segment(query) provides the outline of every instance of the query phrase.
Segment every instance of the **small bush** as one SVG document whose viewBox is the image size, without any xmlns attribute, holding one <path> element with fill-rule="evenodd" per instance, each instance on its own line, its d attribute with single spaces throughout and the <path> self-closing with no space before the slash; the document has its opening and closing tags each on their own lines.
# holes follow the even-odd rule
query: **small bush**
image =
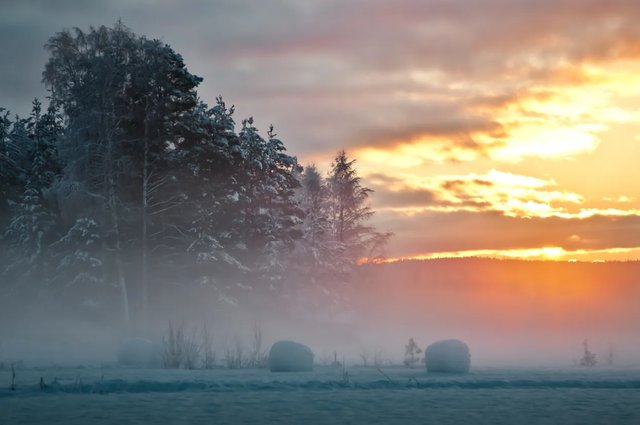
<svg viewBox="0 0 640 425">
<path fill-rule="evenodd" d="M 588 346 L 588 341 L 584 340 L 583 344 L 584 348 L 584 354 L 581 360 L 580 361 L 580 365 L 583 366 L 592 367 L 596 365 L 597 364 L 596 355 L 596 354 L 589 351 Z"/>
</svg>

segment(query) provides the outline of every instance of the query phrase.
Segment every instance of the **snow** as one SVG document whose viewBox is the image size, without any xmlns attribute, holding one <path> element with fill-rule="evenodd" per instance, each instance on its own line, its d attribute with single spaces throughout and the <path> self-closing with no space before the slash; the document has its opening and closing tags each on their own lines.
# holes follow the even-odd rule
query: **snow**
<svg viewBox="0 0 640 425">
<path fill-rule="evenodd" d="M 309 372 L 313 370 L 313 361 L 314 355 L 310 348 L 303 344 L 291 341 L 280 341 L 273 344 L 269 353 L 269 365 L 271 372 Z"/>
<path fill-rule="evenodd" d="M 432 372 L 461 373 L 468 373 L 470 369 L 470 351 L 468 346 L 462 341 L 454 339 L 449 339 L 436 342 L 428 346 L 425 352 L 425 361 L 427 371 Z"/>
<path fill-rule="evenodd" d="M 475 366 L 472 373 L 461 375 L 428 374 L 424 369 L 407 369 L 400 367 L 386 367 L 382 369 L 389 379 L 373 368 L 347 366 L 350 382 L 343 382 L 342 368 L 318 367 L 311 373 L 285 373 L 273 374 L 266 370 L 154 370 L 103 366 L 70 368 L 16 368 L 16 388 L 11 392 L 11 370 L 0 370 L 0 424 L 47 424 L 83 425 L 120 423 L 143 424 L 155 423 L 162 424 L 184 423 L 195 424 L 319 424 L 340 423 L 363 424 L 518 424 L 523 423 L 637 425 L 640 421 L 640 368 L 615 368 L 519 369 L 488 368 Z M 47 387 L 40 388 L 40 377 Z"/>
</svg>

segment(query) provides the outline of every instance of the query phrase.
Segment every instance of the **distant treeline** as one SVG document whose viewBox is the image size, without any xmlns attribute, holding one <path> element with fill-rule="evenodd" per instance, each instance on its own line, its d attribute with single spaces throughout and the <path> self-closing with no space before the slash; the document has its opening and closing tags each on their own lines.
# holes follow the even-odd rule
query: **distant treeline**
<svg viewBox="0 0 640 425">
<path fill-rule="evenodd" d="M 344 151 L 338 152 L 327 176 L 321 175 L 314 166 L 302 167 L 270 127 L 265 138 L 259 134 L 252 118 L 244 119 L 237 133 L 233 107 L 229 108 L 219 96 L 211 108 L 200 99 L 196 90 L 203 79 L 189 72 L 181 56 L 166 44 L 134 34 L 120 22 L 111 27 L 65 30 L 54 35 L 45 46 L 49 54 L 42 79 L 50 93 L 46 107 L 36 100 L 29 118 L 12 117 L 6 109 L 0 109 L 0 304 L 3 322 L 31 310 L 89 314 L 119 322 L 146 321 L 150 310 L 169 294 L 175 298 L 206 289 L 209 303 L 282 306 L 308 304 L 308 309 L 342 305 L 344 284 L 349 282 L 355 264 L 362 259 L 377 259 L 390 234 L 380 233 L 366 224 L 374 212 L 367 205 L 371 190 L 362 186 L 354 164 Z"/>
</svg>

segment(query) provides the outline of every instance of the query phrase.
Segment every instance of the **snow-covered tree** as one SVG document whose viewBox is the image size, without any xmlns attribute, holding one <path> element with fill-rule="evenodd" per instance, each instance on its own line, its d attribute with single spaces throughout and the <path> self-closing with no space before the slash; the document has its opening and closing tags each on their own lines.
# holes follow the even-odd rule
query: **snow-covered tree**
<svg viewBox="0 0 640 425">
<path fill-rule="evenodd" d="M 123 99 L 125 91 L 131 80 L 131 74 L 127 71 L 135 63 L 138 39 L 120 21 L 112 28 L 103 27 L 91 28 L 87 34 L 76 28 L 73 32 L 65 30 L 50 38 L 46 46 L 50 54 L 42 78 L 51 92 L 51 101 L 65 113 L 68 125 L 61 147 L 61 154 L 66 165 L 58 190 L 67 206 L 74 206 L 63 211 L 69 225 L 73 226 L 79 218 L 88 217 L 104 225 L 105 248 L 109 250 L 117 276 L 116 280 L 121 294 L 123 320 L 129 322 L 129 304 L 124 262 L 122 225 L 131 205 L 124 204 L 128 192 L 123 190 L 123 180 L 128 178 L 132 170 L 131 159 L 126 149 L 125 132 L 122 125 L 126 117 Z"/>
<path fill-rule="evenodd" d="M 127 153 L 132 159 L 131 203 L 139 206 L 140 210 L 129 229 L 129 240 L 139 241 L 141 264 L 142 319 L 146 323 L 147 318 L 149 285 L 153 278 L 150 274 L 150 250 L 153 243 L 161 240 L 166 235 L 160 225 L 162 215 L 179 206 L 180 198 L 168 189 L 169 184 L 172 149 L 189 133 L 187 116 L 199 107 L 195 90 L 202 78 L 189 73 L 181 56 L 169 46 L 157 40 L 150 40 L 140 37 L 133 53 L 135 59 L 127 69 L 131 77 L 122 100 L 127 106 L 126 118 L 123 126 L 125 130 L 124 139 L 128 144 Z"/>
<path fill-rule="evenodd" d="M 3 242 L 3 235 L 6 228 L 10 222 L 13 215 L 11 207 L 11 202 L 16 200 L 20 194 L 20 189 L 23 185 L 22 178 L 24 177 L 24 173 L 20 166 L 20 152 L 12 135 L 13 121 L 9 118 L 10 112 L 3 108 L 0 108 L 0 242 Z M 6 264 L 7 258 L 3 248 L 0 252 L 4 261 L 0 260 L 0 276 Z M 4 242 L 0 247 L 1 248 L 5 247 Z"/>
<path fill-rule="evenodd" d="M 50 93 L 50 104 L 45 113 L 36 101 L 30 118 L 13 120 L 0 108 L 0 283 L 2 294 L 21 282 L 28 283 L 25 297 L 46 293 L 47 299 L 90 304 L 119 300 L 121 309 L 110 308 L 126 322 L 138 318 L 145 320 L 159 286 L 196 283 L 219 290 L 220 299 L 234 303 L 282 300 L 301 290 L 317 305 L 344 305 L 350 269 L 363 258 L 377 258 L 376 250 L 389 238 L 365 224 L 373 213 L 365 203 L 371 190 L 363 187 L 353 165 L 342 151 L 326 179 L 311 166 L 304 172 L 271 127 L 262 137 L 251 118 L 243 121 L 237 133 L 233 113 L 219 97 L 212 109 L 198 97 L 196 90 L 203 79 L 189 72 L 182 57 L 165 43 L 136 35 L 119 21 L 112 27 L 64 30 L 51 37 L 45 47 L 49 54 L 42 79 Z"/>
<path fill-rule="evenodd" d="M 241 163 L 236 178 L 239 184 L 239 200 L 235 224 L 240 230 L 240 245 L 243 249 L 236 254 L 254 270 L 253 278 L 263 282 L 262 289 L 277 291 L 284 281 L 285 270 L 285 261 L 294 247 L 294 242 L 302 236 L 299 227 L 303 214 L 295 200 L 295 191 L 300 185 L 297 175 L 301 170 L 296 158 L 288 155 L 282 141 L 277 138 L 271 125 L 266 140 L 261 137 L 251 118 L 243 121 L 243 128 L 239 134 Z"/>
<path fill-rule="evenodd" d="M 105 252 L 102 246 L 105 237 L 101 233 L 101 227 L 91 218 L 79 218 L 63 237 L 52 245 L 51 276 L 46 293 L 51 298 L 72 300 L 69 304 L 77 307 L 83 305 L 99 306 L 104 297 L 105 287 L 108 276 L 105 261 Z"/>
<path fill-rule="evenodd" d="M 376 260 L 382 256 L 382 249 L 392 234 L 378 232 L 373 226 L 365 224 L 372 218 L 374 212 L 368 203 L 369 196 L 373 193 L 372 189 L 362 186 L 362 180 L 355 167 L 356 160 L 349 160 L 345 150 L 340 150 L 334 159 L 328 180 L 330 195 L 330 220 L 333 232 L 337 240 L 345 245 L 347 257 L 354 263 L 361 261 Z"/>
<path fill-rule="evenodd" d="M 300 178 L 302 187 L 298 190 L 298 201 L 304 213 L 304 219 L 301 226 L 302 230 L 302 236 L 293 252 L 289 266 L 296 286 L 297 292 L 301 294 L 307 307 L 316 312 L 321 308 L 328 305 L 339 306 L 344 305 L 344 284 L 352 263 L 345 256 L 345 245 L 337 240 L 331 229 L 331 224 L 328 215 L 330 211 L 329 188 L 325 180 L 314 165 L 306 166 Z"/>
<path fill-rule="evenodd" d="M 41 105 L 39 101 L 34 100 L 32 113 L 26 125 L 28 139 L 22 148 L 25 164 L 25 172 L 24 191 L 16 201 L 12 203 L 13 216 L 4 236 L 8 247 L 7 257 L 10 263 L 2 273 L 11 277 L 14 285 L 22 285 L 27 279 L 34 287 L 41 287 L 46 281 L 45 269 L 48 256 L 48 246 L 54 241 L 58 225 L 57 205 L 53 202 L 49 194 L 52 185 L 60 175 L 61 169 L 56 146 L 62 133 L 62 127 L 55 109 L 51 106 L 45 115 L 41 115 Z"/>
<path fill-rule="evenodd" d="M 168 238 L 167 249 L 176 255 L 168 255 L 175 259 L 175 270 L 181 277 L 181 281 L 194 282 L 218 289 L 222 300 L 231 300 L 235 298 L 230 289 L 230 276 L 247 269 L 234 255 L 234 245 L 238 244 L 239 232 L 233 226 L 234 216 L 232 212 L 239 199 L 239 187 L 234 177 L 239 159 L 239 140 L 234 131 L 233 108 L 228 109 L 221 97 L 217 97 L 217 105 L 210 109 L 201 101 L 198 107 L 185 116 L 186 135 L 176 146 L 174 154 L 175 179 L 170 189 L 181 199 L 180 205 L 165 217 L 172 223 L 168 226 Z M 184 274 L 184 264 L 189 264 L 189 272 Z"/>
</svg>

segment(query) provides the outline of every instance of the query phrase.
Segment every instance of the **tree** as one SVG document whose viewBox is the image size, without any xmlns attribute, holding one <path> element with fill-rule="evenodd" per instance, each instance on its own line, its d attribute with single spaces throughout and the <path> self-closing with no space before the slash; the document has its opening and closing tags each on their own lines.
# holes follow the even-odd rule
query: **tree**
<svg viewBox="0 0 640 425">
<path fill-rule="evenodd" d="M 93 217 L 95 222 L 104 225 L 105 247 L 111 255 L 121 296 L 123 320 L 128 323 L 130 317 L 128 294 L 123 259 L 123 240 L 122 227 L 128 205 L 123 204 L 126 192 L 121 191 L 121 180 L 131 173 L 131 161 L 127 155 L 123 141 L 123 95 L 131 79 L 127 69 L 135 62 L 138 39 L 119 21 L 113 29 L 105 27 L 93 28 L 86 34 L 77 28 L 72 32 L 65 30 L 50 38 L 45 47 L 50 54 L 42 79 L 51 91 L 51 100 L 54 106 L 60 106 L 66 116 L 68 124 L 66 134 L 62 144 L 61 154 L 66 164 L 64 175 L 58 190 L 68 205 L 71 200 L 80 202 L 81 208 L 66 209 L 67 223 L 76 223 L 77 218 Z"/>
<path fill-rule="evenodd" d="M 16 197 L 16 188 L 20 185 L 19 180 L 24 177 L 24 173 L 20 166 L 20 151 L 15 139 L 13 129 L 15 124 L 9 119 L 10 112 L 3 108 L 0 108 L 0 224 L 5 224 L 8 219 L 9 211 L 9 202 Z"/>
<path fill-rule="evenodd" d="M 167 236 L 161 225 L 162 216 L 179 205 L 179 196 L 167 189 L 176 145 L 193 132 L 188 126 L 189 114 L 198 108 L 196 88 L 202 79 L 188 72 L 181 56 L 168 45 L 135 35 L 119 21 L 111 28 L 102 26 L 85 33 L 78 29 L 60 32 L 50 39 L 46 46 L 51 55 L 42 77 L 52 93 L 52 102 L 63 109 L 69 126 L 61 149 L 66 165 L 64 176 L 57 188 L 66 205 L 73 199 L 82 208 L 65 212 L 67 226 L 73 226 L 78 218 L 89 218 L 103 226 L 104 248 L 117 273 L 114 277 L 120 290 L 123 318 L 126 323 L 130 320 L 130 293 L 133 281 L 141 281 L 142 317 L 146 323 L 149 286 L 149 259 L 151 239 L 159 242 Z M 124 260 L 125 252 L 136 253 L 131 259 L 137 266 L 129 269 Z M 131 279 L 138 269 L 142 272 L 140 279 Z"/>
<path fill-rule="evenodd" d="M 240 161 L 240 142 L 234 131 L 233 108 L 228 109 L 221 97 L 217 97 L 217 105 L 210 109 L 203 103 L 187 115 L 185 123 L 189 133 L 178 143 L 173 155 L 175 176 L 170 187 L 173 193 L 178 194 L 180 205 L 165 216 L 168 224 L 165 245 L 169 255 L 177 260 L 174 269 L 187 281 L 214 288 L 220 291 L 219 298 L 236 302 L 229 290 L 222 290 L 239 270 L 249 270 L 235 256 L 235 246 L 240 244 L 240 230 L 234 225 L 240 188 L 235 177 Z M 189 264 L 189 273 L 184 274 L 184 264 Z"/>
<path fill-rule="evenodd" d="M 298 201 L 304 213 L 304 219 L 301 224 L 302 236 L 291 256 L 290 269 L 298 290 L 303 298 L 306 307 L 317 313 L 321 306 L 343 304 L 342 293 L 336 285 L 345 282 L 350 270 L 351 263 L 345 256 L 345 245 L 337 240 L 331 230 L 331 225 L 328 215 L 330 211 L 329 188 L 325 180 L 318 171 L 315 165 L 308 165 L 300 176 L 301 186 L 298 192 Z"/>
<path fill-rule="evenodd" d="M 9 117 L 10 113 L 3 108 L 0 108 L 0 243 L 0 286 L 4 286 L 12 283 L 4 273 L 7 266 L 11 264 L 8 251 L 9 249 L 4 233 L 12 218 L 13 214 L 11 206 L 12 201 L 17 201 L 19 194 L 18 187 L 22 186 L 21 177 L 22 171 L 19 166 L 19 162 L 20 152 L 11 136 L 13 123 Z"/>
<path fill-rule="evenodd" d="M 241 159 L 237 172 L 234 176 L 238 184 L 239 201 L 236 205 L 236 218 L 232 225 L 239 229 L 239 242 L 236 256 L 253 271 L 252 278 L 261 283 L 260 288 L 263 294 L 279 289 L 284 282 L 285 261 L 294 247 L 295 241 L 301 237 L 299 226 L 304 215 L 295 200 L 295 191 L 300 185 L 297 175 L 301 170 L 296 158 L 288 155 L 283 143 L 277 138 L 271 125 L 266 140 L 261 137 L 253 124 L 253 118 L 242 121 L 243 127 L 239 135 L 239 154 Z"/>
<path fill-rule="evenodd" d="M 381 258 L 381 250 L 392 235 L 390 232 L 384 233 L 377 232 L 374 227 L 364 224 L 372 218 L 374 212 L 367 203 L 369 197 L 373 190 L 363 186 L 355 168 L 356 160 L 348 160 L 345 150 L 340 150 L 335 157 L 329 177 L 330 199 L 330 218 L 332 229 L 337 241 L 345 245 L 347 257 L 354 263 L 365 260 L 377 260 Z"/>
<path fill-rule="evenodd" d="M 409 342 L 405 347 L 405 358 L 403 362 L 404 366 L 409 368 L 413 368 L 416 363 L 420 361 L 420 359 L 415 357 L 423 352 L 422 351 L 415 342 L 413 338 L 410 338 Z"/>
<path fill-rule="evenodd" d="M 85 305 L 96 307 L 102 306 L 99 295 L 102 291 L 107 280 L 107 272 L 104 258 L 105 253 L 101 246 L 104 242 L 104 237 L 101 233 L 101 226 L 90 218 L 79 218 L 68 231 L 68 232 L 52 245 L 52 269 L 48 292 L 49 296 L 57 295 L 65 299 L 71 299 L 74 306 Z"/>
<path fill-rule="evenodd" d="M 580 361 L 580 365 L 583 366 L 587 366 L 592 367 L 596 365 L 597 363 L 596 358 L 596 354 L 593 353 L 589 351 L 588 346 L 588 341 L 585 339 L 583 343 L 584 349 L 584 354 L 581 360 Z"/>
<path fill-rule="evenodd" d="M 11 276 L 14 287 L 23 284 L 28 279 L 38 288 L 46 283 L 46 274 L 45 269 L 48 256 L 48 246 L 54 241 L 58 227 L 57 207 L 49 195 L 53 183 L 59 178 L 61 167 L 56 146 L 62 133 L 62 128 L 56 109 L 51 106 L 45 115 L 41 115 L 41 103 L 35 99 L 31 116 L 26 122 L 27 138 L 22 149 L 25 160 L 26 177 L 24 183 L 24 191 L 18 200 L 12 202 L 13 217 L 5 233 L 9 248 L 7 255 L 10 260 L 8 267 L 4 270 L 4 274 Z"/>
<path fill-rule="evenodd" d="M 140 234 L 133 237 L 140 240 L 142 284 L 142 315 L 145 329 L 148 316 L 149 268 L 149 247 L 152 234 L 156 239 L 164 232 L 157 228 L 158 217 L 178 205 L 177 199 L 163 190 L 167 185 L 170 160 L 170 151 L 189 132 L 185 130 L 185 115 L 199 107 L 195 89 L 203 79 L 188 72 L 181 56 L 174 51 L 171 47 L 156 40 L 149 41 L 142 37 L 137 45 L 136 58 L 130 69 L 131 81 L 126 90 L 124 101 L 128 108 L 127 119 L 124 125 L 126 129 L 126 136 L 129 141 L 135 177 L 134 185 L 139 196 L 133 203 L 140 203 L 140 216 L 134 228 L 140 228 Z"/>
</svg>

